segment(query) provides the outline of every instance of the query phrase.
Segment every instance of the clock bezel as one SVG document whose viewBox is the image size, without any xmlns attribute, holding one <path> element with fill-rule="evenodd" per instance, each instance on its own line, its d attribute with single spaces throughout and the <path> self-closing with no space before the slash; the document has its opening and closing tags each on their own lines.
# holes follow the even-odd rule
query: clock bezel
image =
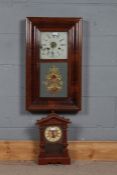
<svg viewBox="0 0 117 175">
<path fill-rule="evenodd" d="M 82 18 L 59 18 L 39 17 L 27 17 L 26 22 L 26 108 L 27 110 L 32 112 L 51 111 L 53 110 L 57 112 L 77 112 L 81 110 L 81 71 L 82 49 Z M 68 80 L 69 78 L 68 85 L 68 95 L 67 97 L 45 98 L 39 97 L 39 90 L 40 86 L 39 81 L 39 76 L 38 78 L 39 72 L 40 63 L 39 54 L 39 45 L 37 33 L 40 31 L 63 31 L 68 32 L 68 59 L 56 59 L 49 60 L 50 63 L 51 62 L 66 62 L 66 60 L 68 60 Z M 42 63 L 46 63 L 48 60 L 41 60 Z"/>
<path fill-rule="evenodd" d="M 57 125 L 51 125 L 47 126 L 44 130 L 44 135 L 46 142 L 52 143 L 52 144 L 60 142 L 62 138 L 63 132 L 61 127 Z M 49 128 L 50 127 L 56 127 L 60 129 L 61 133 L 61 135 L 58 140 L 54 141 L 50 141 L 49 138 L 48 140 L 45 134 L 47 128 Z"/>
</svg>

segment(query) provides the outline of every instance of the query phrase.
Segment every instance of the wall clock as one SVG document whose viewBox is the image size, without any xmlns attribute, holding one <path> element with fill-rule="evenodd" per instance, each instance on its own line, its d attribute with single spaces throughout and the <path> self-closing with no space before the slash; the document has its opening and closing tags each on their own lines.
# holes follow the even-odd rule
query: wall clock
<svg viewBox="0 0 117 175">
<path fill-rule="evenodd" d="M 39 164 L 56 163 L 70 164 L 70 160 L 67 149 L 67 126 L 69 122 L 68 119 L 64 119 L 56 114 L 54 112 L 76 112 L 81 110 L 81 71 L 82 49 L 82 18 L 59 18 L 37 17 L 28 17 L 26 20 L 26 109 L 32 112 L 39 112 L 43 111 L 52 112 L 51 114 L 44 119 L 38 120 L 37 124 L 40 129 L 40 145 Z"/>
<path fill-rule="evenodd" d="M 28 17 L 26 20 L 26 109 L 32 112 L 35 111 L 48 111 L 48 112 L 53 110 L 57 112 L 76 112 L 81 110 L 81 69 L 82 47 L 82 18 L 59 18 L 37 17 Z"/>
<path fill-rule="evenodd" d="M 42 120 L 38 120 L 36 124 L 39 126 L 40 134 L 40 150 L 38 162 L 41 165 L 52 163 L 55 164 L 61 163 L 62 164 L 70 164 L 70 159 L 67 148 L 67 126 L 70 122 L 69 120 L 62 117 L 61 117 L 55 113 L 51 113 L 45 118 L 40 119 Z"/>
</svg>

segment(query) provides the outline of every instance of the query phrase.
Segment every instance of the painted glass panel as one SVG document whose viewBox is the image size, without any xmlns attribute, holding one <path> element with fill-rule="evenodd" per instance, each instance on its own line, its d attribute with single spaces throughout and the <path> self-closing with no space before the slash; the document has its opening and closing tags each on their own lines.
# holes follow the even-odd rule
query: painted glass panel
<svg viewBox="0 0 117 175">
<path fill-rule="evenodd" d="M 67 63 L 41 63 L 40 66 L 40 97 L 67 97 L 68 92 L 67 87 L 67 83 L 68 79 L 67 74 Z"/>
</svg>

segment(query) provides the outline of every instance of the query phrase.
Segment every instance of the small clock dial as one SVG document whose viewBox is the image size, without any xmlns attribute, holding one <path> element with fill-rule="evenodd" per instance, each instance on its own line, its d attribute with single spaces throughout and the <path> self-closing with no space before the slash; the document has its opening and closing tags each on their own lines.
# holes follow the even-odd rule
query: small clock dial
<svg viewBox="0 0 117 175">
<path fill-rule="evenodd" d="M 41 32 L 40 45 L 40 58 L 43 59 L 67 59 L 67 52 L 68 48 L 67 41 L 67 32 Z"/>
<path fill-rule="evenodd" d="M 62 136 L 62 131 L 60 127 L 56 126 L 50 126 L 46 128 L 44 134 L 47 141 L 52 142 L 56 142 L 60 140 Z"/>
</svg>

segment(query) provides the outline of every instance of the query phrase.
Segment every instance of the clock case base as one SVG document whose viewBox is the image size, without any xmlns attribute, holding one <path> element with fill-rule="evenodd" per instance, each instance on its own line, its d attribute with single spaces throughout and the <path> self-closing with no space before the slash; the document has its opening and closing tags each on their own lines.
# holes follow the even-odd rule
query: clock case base
<svg viewBox="0 0 117 175">
<path fill-rule="evenodd" d="M 58 164 L 69 165 L 71 164 L 70 158 L 68 157 L 47 157 L 43 158 L 39 158 L 38 163 L 40 165 L 54 164 Z"/>
</svg>

